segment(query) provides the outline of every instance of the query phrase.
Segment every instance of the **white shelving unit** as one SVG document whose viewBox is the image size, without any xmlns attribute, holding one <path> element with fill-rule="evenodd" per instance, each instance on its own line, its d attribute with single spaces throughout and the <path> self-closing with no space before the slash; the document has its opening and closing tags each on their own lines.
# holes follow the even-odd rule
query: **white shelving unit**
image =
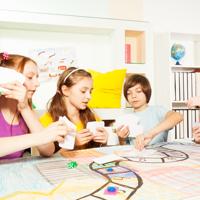
<svg viewBox="0 0 200 200">
<path fill-rule="evenodd" d="M 7 11 L 0 10 L 0 46 L 2 50 L 29 55 L 30 50 L 46 48 L 73 47 L 76 49 L 77 63 L 77 67 L 91 68 L 103 72 L 109 71 L 114 69 L 127 68 L 127 73 L 142 73 L 146 75 L 152 83 L 152 87 L 154 88 L 153 79 L 154 81 L 153 54 L 153 38 L 150 24 L 148 22 L 103 18 L 76 16 L 71 16 L 60 14 L 35 13 L 29 12 Z M 45 109 L 46 100 L 47 101 L 55 91 L 55 84 L 48 85 L 41 85 L 36 94 L 35 99 L 39 104 L 38 110 Z M 131 63 L 125 63 L 125 45 L 128 41 L 131 45 Z M 122 100 L 122 111 L 126 107 L 124 98 Z M 117 114 L 118 109 L 114 110 L 110 109 L 111 115 L 116 112 Z M 110 118 L 109 114 L 101 115 L 104 118 Z M 44 98 L 41 99 L 41 93 Z M 154 96 L 151 101 L 154 102 Z"/>
<path fill-rule="evenodd" d="M 156 104 L 160 104 L 164 105 L 168 108 L 179 112 L 183 115 L 184 119 L 180 124 L 175 127 L 171 134 L 170 139 L 183 139 L 192 137 L 192 126 L 194 122 L 200 120 L 200 113 L 198 109 L 188 109 L 186 104 L 187 100 L 193 96 L 199 96 L 200 94 L 200 35 L 187 33 L 160 33 L 155 35 L 155 82 L 156 80 L 155 89 L 157 91 L 156 100 Z M 171 48 L 174 43 L 181 44 L 185 47 L 185 55 L 180 61 L 180 65 L 175 65 L 176 61 L 171 58 Z"/>
</svg>

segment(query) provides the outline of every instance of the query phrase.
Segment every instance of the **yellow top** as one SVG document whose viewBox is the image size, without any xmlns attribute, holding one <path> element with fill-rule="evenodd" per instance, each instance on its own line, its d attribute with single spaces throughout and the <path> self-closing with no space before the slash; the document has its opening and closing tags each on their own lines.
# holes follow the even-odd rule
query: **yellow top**
<svg viewBox="0 0 200 200">
<path fill-rule="evenodd" d="M 40 118 L 40 121 L 43 126 L 46 127 L 50 125 L 52 122 L 53 124 L 53 120 L 51 115 L 49 114 L 51 113 L 46 112 L 48 113 L 44 113 Z M 84 126 L 82 122 L 79 122 L 75 124 L 77 132 L 78 131 L 79 131 L 85 128 L 84 127 Z M 101 119 L 97 116 L 95 114 L 96 121 L 101 121 Z"/>
</svg>

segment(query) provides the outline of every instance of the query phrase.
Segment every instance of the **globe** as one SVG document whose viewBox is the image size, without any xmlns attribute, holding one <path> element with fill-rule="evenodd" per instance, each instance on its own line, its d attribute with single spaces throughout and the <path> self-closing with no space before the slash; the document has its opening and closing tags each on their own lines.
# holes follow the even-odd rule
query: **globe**
<svg viewBox="0 0 200 200">
<path fill-rule="evenodd" d="M 183 45 L 179 44 L 176 44 L 176 43 L 172 45 L 171 50 L 171 57 L 176 60 L 176 65 L 180 65 L 179 60 L 184 57 L 185 53 L 185 47 Z"/>
</svg>

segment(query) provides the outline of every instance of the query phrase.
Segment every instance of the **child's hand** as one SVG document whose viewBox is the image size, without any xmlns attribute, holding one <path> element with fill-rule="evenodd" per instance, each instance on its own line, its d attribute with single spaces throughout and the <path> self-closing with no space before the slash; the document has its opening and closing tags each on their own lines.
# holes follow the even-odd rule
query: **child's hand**
<svg viewBox="0 0 200 200">
<path fill-rule="evenodd" d="M 28 105 L 27 91 L 26 87 L 17 81 L 16 81 L 12 83 L 1 84 L 1 88 L 2 87 L 6 89 L 3 93 L 2 95 L 3 95 L 7 98 L 9 98 L 14 99 L 18 101 L 18 107 L 21 108 L 23 104 L 23 108 L 24 107 L 27 105 Z"/>
<path fill-rule="evenodd" d="M 98 143 L 105 144 L 107 143 L 108 137 L 108 133 L 105 128 L 101 127 L 97 128 L 95 133 L 93 137 L 93 141 Z"/>
<path fill-rule="evenodd" d="M 83 130 L 79 131 L 76 135 L 75 145 L 77 146 L 81 146 L 88 143 L 89 142 L 93 139 L 93 134 L 87 129 L 81 129 Z"/>
<path fill-rule="evenodd" d="M 190 98 L 187 102 L 187 106 L 190 108 L 197 106 L 200 106 L 200 97 L 194 97 Z"/>
<path fill-rule="evenodd" d="M 192 132 L 195 142 L 200 143 L 200 126 L 196 125 L 198 126 L 195 126 L 192 128 Z"/>
<path fill-rule="evenodd" d="M 55 141 L 60 142 L 64 141 L 64 137 L 67 135 L 68 131 L 67 125 L 63 122 L 62 121 L 58 121 L 53 123 L 52 124 L 43 130 L 42 134 L 45 134 L 45 137 L 47 141 L 48 142 L 46 143 L 51 142 Z"/>
<path fill-rule="evenodd" d="M 137 136 L 136 137 L 136 138 L 134 142 L 134 145 L 136 149 L 140 150 L 140 151 L 144 149 L 144 147 L 153 139 L 147 135 L 141 134 Z"/>
<path fill-rule="evenodd" d="M 129 133 L 129 130 L 128 126 L 121 125 L 121 126 L 116 129 L 116 133 L 118 136 L 119 137 L 124 139 L 128 137 Z"/>
</svg>

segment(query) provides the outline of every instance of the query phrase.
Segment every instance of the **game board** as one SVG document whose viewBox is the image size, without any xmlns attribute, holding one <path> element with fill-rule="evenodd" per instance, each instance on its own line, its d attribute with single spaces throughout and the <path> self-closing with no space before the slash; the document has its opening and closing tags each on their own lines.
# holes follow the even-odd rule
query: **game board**
<svg viewBox="0 0 200 200">
<path fill-rule="evenodd" d="M 63 152 L 62 155 L 66 157 L 60 157 L 48 159 L 33 160 L 30 165 L 30 161 L 4 164 L 0 167 L 5 173 L 0 175 L 0 187 L 4 185 L 4 192 L 0 191 L 2 198 L 7 200 L 16 199 L 38 199 L 36 200 L 45 199 L 56 199 L 63 200 L 61 199 L 73 200 L 77 199 L 90 200 L 97 200 L 101 199 L 108 200 L 126 200 L 130 199 L 139 200 L 195 200 L 200 199 L 200 146 L 194 144 L 172 143 L 164 143 L 147 149 L 145 154 L 137 154 L 133 147 L 129 146 L 124 146 L 76 151 Z M 113 152 L 127 159 L 122 161 L 116 161 L 100 165 L 93 162 L 93 158 L 101 156 L 105 153 Z M 74 159 L 78 164 L 77 168 L 68 169 L 66 164 Z M 14 184 L 19 184 L 13 187 L 9 181 L 12 175 L 16 178 Z M 25 177 L 29 169 L 29 177 Z M 14 170 L 10 169 L 12 164 Z M 5 187 L 6 179 L 8 184 Z M 10 190 L 7 189 L 10 183 Z"/>
</svg>

